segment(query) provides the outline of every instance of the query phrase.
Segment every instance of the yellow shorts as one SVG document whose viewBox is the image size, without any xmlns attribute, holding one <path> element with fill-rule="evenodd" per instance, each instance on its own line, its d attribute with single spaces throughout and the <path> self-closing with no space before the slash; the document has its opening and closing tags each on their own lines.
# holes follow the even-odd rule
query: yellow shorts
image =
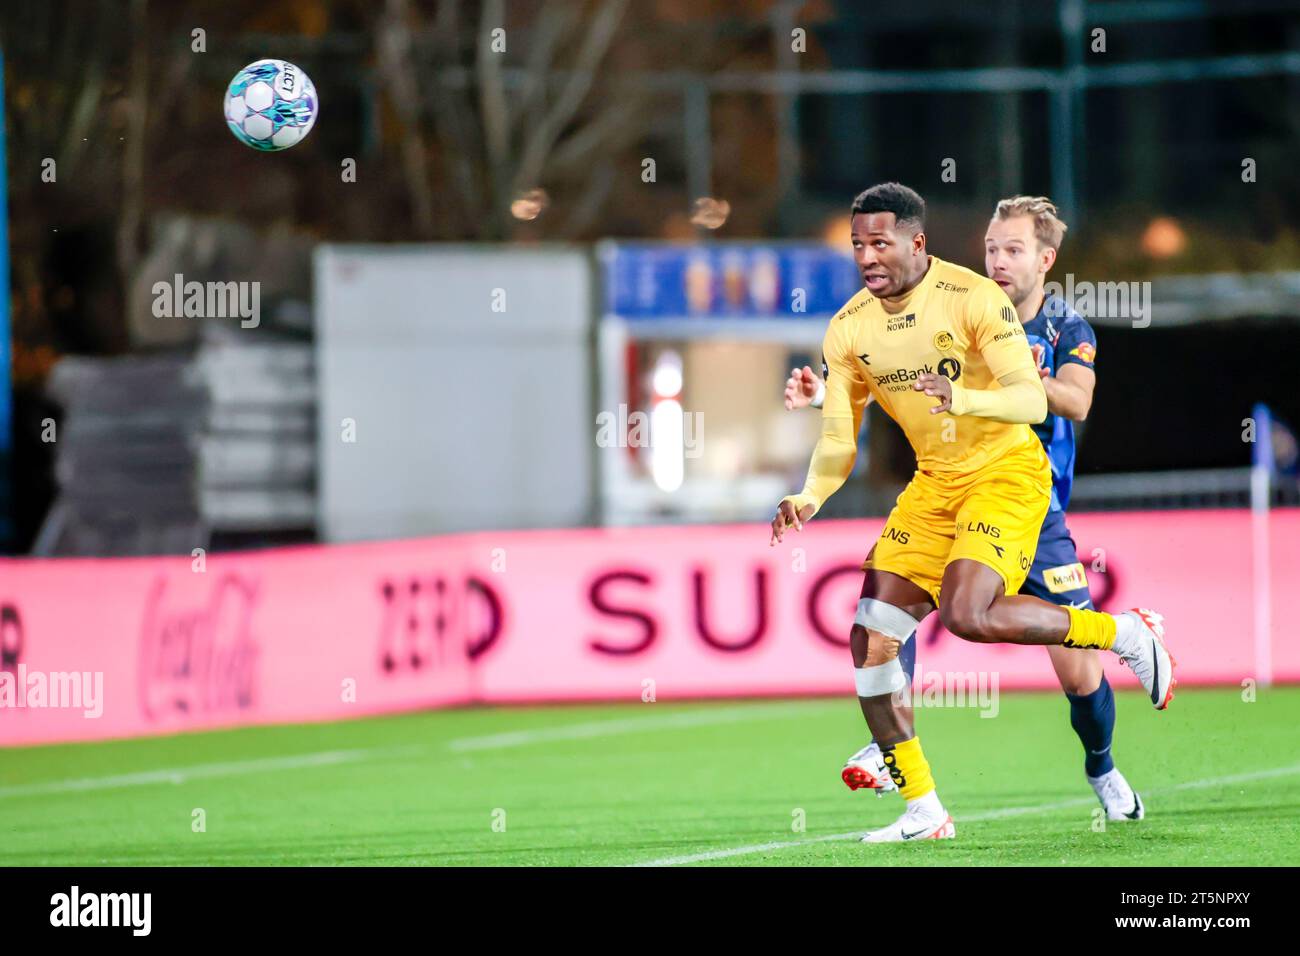
<svg viewBox="0 0 1300 956">
<path fill-rule="evenodd" d="M 938 607 L 941 582 L 946 565 L 956 559 L 972 559 L 993 568 L 1003 577 L 1006 594 L 1015 594 L 1023 584 L 1032 565 L 1041 527 L 1051 500 L 1051 467 L 1038 441 L 996 459 L 969 475 L 918 471 L 900 495 L 877 542 L 862 567 L 900 575 L 927 591 Z"/>
</svg>

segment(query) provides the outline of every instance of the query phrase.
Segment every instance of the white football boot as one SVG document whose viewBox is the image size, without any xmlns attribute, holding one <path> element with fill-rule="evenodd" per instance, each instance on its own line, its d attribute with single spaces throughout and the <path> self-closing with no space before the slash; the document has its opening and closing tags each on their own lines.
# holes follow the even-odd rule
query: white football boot
<svg viewBox="0 0 1300 956">
<path fill-rule="evenodd" d="M 1149 609 L 1135 608 L 1117 615 L 1117 636 L 1113 649 L 1133 672 L 1149 695 L 1156 710 L 1164 710 L 1174 697 L 1173 688 L 1178 684 L 1172 673 L 1176 663 L 1164 645 L 1163 616 Z"/>
<path fill-rule="evenodd" d="M 864 835 L 859 842 L 866 843 L 885 843 L 908 842 L 933 839 L 954 839 L 956 835 L 953 819 L 943 808 L 934 792 L 910 804 L 905 812 L 892 824 Z"/>
<path fill-rule="evenodd" d="M 1100 777 L 1087 777 L 1097 795 L 1110 821 L 1140 820 L 1144 818 L 1144 807 L 1139 797 L 1116 767 Z"/>
<path fill-rule="evenodd" d="M 873 741 L 846 760 L 841 775 L 844 783 L 852 790 L 864 788 L 876 791 L 878 797 L 897 788 L 891 778 L 878 745 Z"/>
</svg>

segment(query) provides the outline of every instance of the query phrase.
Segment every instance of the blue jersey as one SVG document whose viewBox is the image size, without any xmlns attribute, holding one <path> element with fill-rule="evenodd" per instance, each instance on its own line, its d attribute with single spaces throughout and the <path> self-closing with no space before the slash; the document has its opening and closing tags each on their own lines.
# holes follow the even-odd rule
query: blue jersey
<svg viewBox="0 0 1300 956">
<path fill-rule="evenodd" d="M 1050 369 L 1053 376 L 1066 364 L 1076 363 L 1090 369 L 1094 367 L 1096 351 L 1096 336 L 1089 324 L 1060 297 L 1048 295 L 1034 318 L 1023 326 L 1038 366 Z M 1072 484 L 1075 460 L 1075 439 L 1073 421 L 1050 413 L 1043 422 L 1032 427 L 1042 442 L 1051 464 L 1053 484 L 1050 512 L 1063 511 L 1068 505 Z"/>
</svg>

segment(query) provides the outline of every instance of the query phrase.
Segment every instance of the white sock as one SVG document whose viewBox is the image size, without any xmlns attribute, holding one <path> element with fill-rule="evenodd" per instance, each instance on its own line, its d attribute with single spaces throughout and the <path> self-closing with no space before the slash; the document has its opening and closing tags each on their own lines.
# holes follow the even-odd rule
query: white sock
<svg viewBox="0 0 1300 956">
<path fill-rule="evenodd" d="M 1140 621 L 1133 614 L 1124 613 L 1111 616 L 1116 619 L 1116 635 L 1111 650 L 1122 657 L 1136 653 L 1140 648 L 1140 638 L 1141 630 Z"/>
<path fill-rule="evenodd" d="M 1112 769 L 1098 777 L 1088 777 L 1089 782 L 1095 786 L 1099 785 L 1104 781 L 1115 776 L 1118 772 L 1118 767 L 1112 767 Z"/>
<path fill-rule="evenodd" d="M 937 795 L 937 790 L 933 790 L 921 797 L 906 801 L 907 808 L 909 812 L 915 811 L 924 814 L 927 818 L 942 819 L 946 814 Z"/>
</svg>

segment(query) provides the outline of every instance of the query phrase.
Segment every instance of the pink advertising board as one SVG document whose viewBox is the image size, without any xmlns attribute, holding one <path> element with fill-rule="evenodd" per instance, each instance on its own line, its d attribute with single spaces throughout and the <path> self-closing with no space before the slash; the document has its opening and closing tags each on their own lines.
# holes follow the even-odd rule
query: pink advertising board
<svg viewBox="0 0 1300 956">
<path fill-rule="evenodd" d="M 882 526 L 879 520 L 817 522 L 771 549 L 763 525 L 482 533 L 370 544 L 209 555 L 206 559 L 0 560 L 0 745 L 130 736 L 246 724 L 345 719 L 359 715 L 464 704 L 592 699 L 639 700 L 649 687 L 660 701 L 709 696 L 852 693 L 847 635 L 861 583 L 860 561 Z M 1253 626 L 1251 515 L 1226 511 L 1081 514 L 1070 521 L 1099 606 L 1113 611 L 1142 603 L 1164 612 L 1181 683 L 1235 683 L 1260 676 Z M 919 631 L 918 661 L 923 672 L 993 672 L 1002 689 L 1057 686 L 1042 649 L 968 644 L 945 632 L 932 614 Z M 1276 682 L 1300 681 L 1300 644 L 1292 636 L 1283 601 L 1300 583 L 1300 509 L 1271 514 L 1272 631 L 1265 650 Z M 1133 678 L 1107 654 L 1107 670 L 1116 687 L 1134 686 Z"/>
<path fill-rule="evenodd" d="M 0 561 L 0 608 L 5 670 L 31 688 L 44 679 L 47 702 L 0 708 L 0 744 L 130 736 L 242 724 L 338 719 L 353 715 L 463 703 L 470 697 L 462 618 L 465 557 L 459 541 L 398 541 L 345 548 L 308 548 L 207 556 L 201 572 L 190 558 Z M 53 706 L 54 675 L 80 674 L 81 706 Z M 97 680 L 102 686 L 98 701 L 84 701 Z"/>
</svg>

